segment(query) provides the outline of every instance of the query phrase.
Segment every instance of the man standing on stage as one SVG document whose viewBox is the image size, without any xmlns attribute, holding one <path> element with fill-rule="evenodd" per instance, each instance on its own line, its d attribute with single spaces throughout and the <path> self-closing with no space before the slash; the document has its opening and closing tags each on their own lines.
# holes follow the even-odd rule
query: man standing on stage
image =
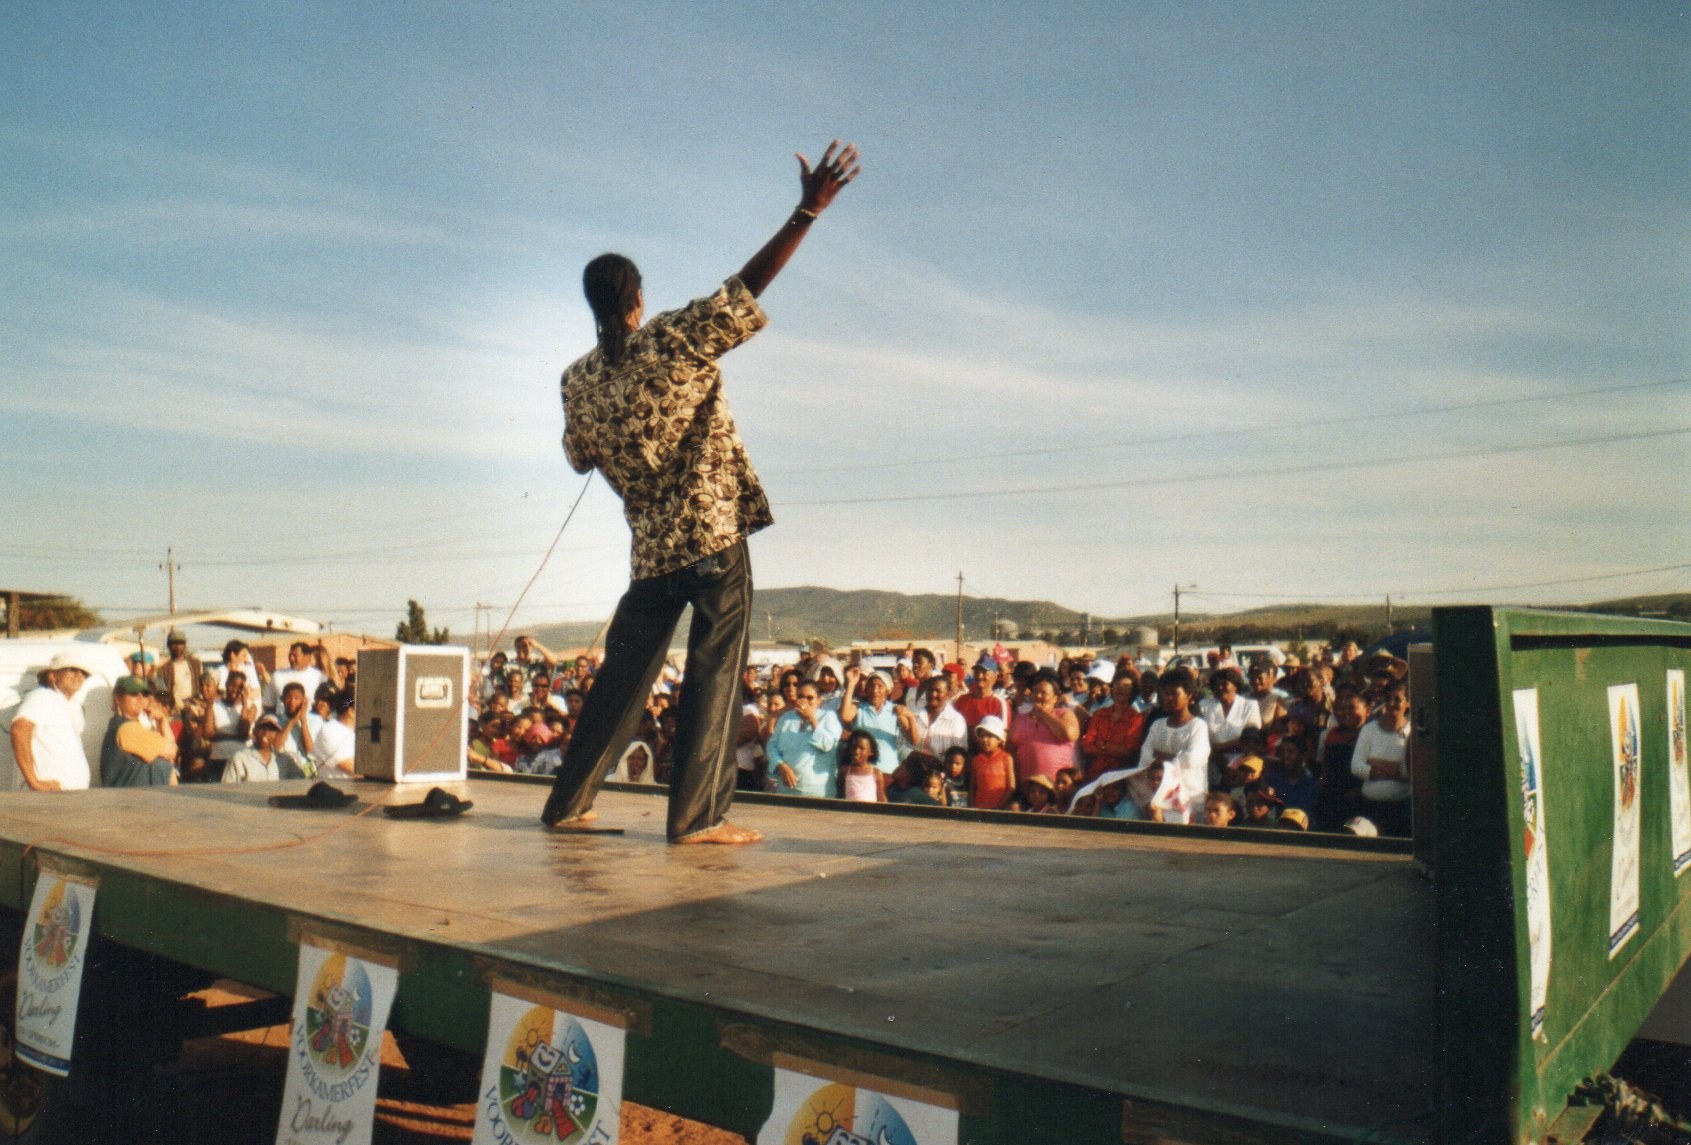
<svg viewBox="0 0 1691 1145">
<path fill-rule="evenodd" d="M 740 714 L 739 679 L 749 649 L 752 585 L 746 537 L 774 522 L 766 496 L 745 452 L 724 396 L 716 359 L 760 330 L 768 320 L 756 301 L 796 251 L 809 227 L 860 171 L 857 148 L 834 141 L 814 170 L 801 154 L 801 203 L 770 240 L 713 294 L 642 323 L 644 299 L 635 263 L 617 254 L 601 255 L 586 266 L 582 284 L 597 327 L 598 345 L 562 374 L 566 457 L 579 474 L 597 468 L 621 499 L 633 537 L 631 584 L 619 603 L 606 638 L 606 652 L 541 817 L 554 829 L 590 829 L 595 793 L 633 735 L 664 660 L 673 628 L 687 604 L 693 607 L 669 798 L 668 837 L 675 843 L 752 844 L 761 834 L 726 821 L 735 786 L 735 736 Z"/>
</svg>

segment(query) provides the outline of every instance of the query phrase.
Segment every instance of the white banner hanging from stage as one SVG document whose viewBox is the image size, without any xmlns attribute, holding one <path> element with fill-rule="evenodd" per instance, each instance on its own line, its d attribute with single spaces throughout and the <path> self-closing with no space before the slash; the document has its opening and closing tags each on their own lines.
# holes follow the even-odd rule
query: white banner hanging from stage
<svg viewBox="0 0 1691 1145">
<path fill-rule="evenodd" d="M 1685 673 L 1682 669 L 1672 669 L 1666 673 L 1667 725 L 1669 750 L 1673 869 L 1676 877 L 1691 869 L 1691 758 L 1688 754 Z"/>
<path fill-rule="evenodd" d="M 42 1070 L 64 1078 L 69 1072 L 84 967 L 91 934 L 96 891 L 95 883 L 43 869 L 39 874 L 21 942 L 14 1031 L 16 1058 Z"/>
<path fill-rule="evenodd" d="M 957 1145 L 959 1138 L 959 1115 L 949 1095 L 933 1093 L 931 1102 L 870 1088 L 879 1084 L 896 1090 L 904 1087 L 866 1077 L 837 1074 L 845 1080 L 830 1080 L 828 1067 L 804 1063 L 802 1070 L 785 1067 L 778 1055 L 774 1089 L 774 1106 L 770 1117 L 758 1134 L 755 1145 Z"/>
<path fill-rule="evenodd" d="M 1544 801 L 1544 790 L 1537 689 L 1532 688 L 1513 691 L 1523 816 L 1526 869 L 1526 906 L 1530 961 L 1531 1031 L 1535 1040 L 1546 1040 L 1545 1013 L 1552 956 L 1551 906 Z"/>
<path fill-rule="evenodd" d="M 610 1023 L 617 1016 L 601 1014 L 602 1021 L 571 1010 L 569 1001 L 538 995 L 513 996 L 496 983 L 491 1001 L 489 1029 L 474 1135 L 474 1145 L 616 1145 L 619 1134 L 626 1030 Z"/>
<path fill-rule="evenodd" d="M 367 1145 L 371 1141 L 383 1034 L 397 984 L 397 968 L 371 957 L 316 945 L 307 937 L 300 946 L 288 1069 L 277 1137 L 277 1145 Z"/>
<path fill-rule="evenodd" d="M 1636 683 L 1610 686 L 1608 692 L 1614 783 L 1614 800 L 1608 953 L 1611 960 L 1639 930 L 1639 875 L 1641 840 L 1641 742 L 1638 691 Z"/>
</svg>

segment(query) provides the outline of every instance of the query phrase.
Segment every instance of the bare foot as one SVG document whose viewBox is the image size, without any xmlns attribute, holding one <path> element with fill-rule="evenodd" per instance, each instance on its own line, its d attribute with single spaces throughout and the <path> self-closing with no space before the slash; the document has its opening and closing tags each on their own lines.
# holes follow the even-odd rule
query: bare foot
<svg viewBox="0 0 1691 1145">
<path fill-rule="evenodd" d="M 670 840 L 678 845 L 703 844 L 734 845 L 762 842 L 763 837 L 761 832 L 755 829 L 739 827 L 725 821 L 717 827 L 679 839 Z"/>
<path fill-rule="evenodd" d="M 623 834 L 623 828 L 600 826 L 597 822 L 598 816 L 596 811 L 590 809 L 573 818 L 564 820 L 548 825 L 550 830 L 565 833 L 586 833 Z"/>
</svg>

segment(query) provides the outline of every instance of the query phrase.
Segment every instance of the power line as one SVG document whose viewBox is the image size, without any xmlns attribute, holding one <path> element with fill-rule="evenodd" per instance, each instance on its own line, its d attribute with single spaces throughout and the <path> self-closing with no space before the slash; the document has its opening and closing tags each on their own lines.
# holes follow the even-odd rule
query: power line
<svg viewBox="0 0 1691 1145">
<path fill-rule="evenodd" d="M 1462 595 L 1550 587 L 1610 580 L 1691 569 L 1691 562 L 1613 573 L 1496 585 L 1433 589 L 1392 589 L 1366 593 L 1317 593 L 1321 598 L 1380 600 L 1389 593 L 1393 598 Z M 1222 599 L 1263 599 L 1296 602 L 1302 594 L 1290 593 L 1246 593 L 1193 590 L 1190 595 Z"/>
<path fill-rule="evenodd" d="M 1691 377 L 1609 386 L 1516 398 L 1496 399 L 1406 410 L 1204 431 L 1205 441 L 1220 437 L 1247 435 L 1257 436 L 1287 431 L 1300 432 L 1313 429 L 1426 416 L 1691 384 Z M 1102 450 L 1135 449 L 1153 445 L 1190 442 L 1195 435 L 1189 431 L 1178 434 L 1133 440 L 1024 450 L 1002 450 L 964 455 L 766 470 L 768 475 L 778 475 L 869 470 L 1024 457 L 1082 454 Z"/>
<path fill-rule="evenodd" d="M 1206 481 L 1220 481 L 1388 467 L 1398 465 L 1430 463 L 1649 439 L 1691 433 L 1691 426 L 1669 429 L 1453 451 L 1415 456 L 1307 463 L 1270 468 L 1257 468 L 1245 472 L 1205 473 Z M 1004 489 L 910 494 L 862 498 L 839 498 L 779 502 L 779 508 L 954 500 L 1042 494 L 1188 484 L 1194 479 L 1185 473 L 1109 481 Z"/>
</svg>

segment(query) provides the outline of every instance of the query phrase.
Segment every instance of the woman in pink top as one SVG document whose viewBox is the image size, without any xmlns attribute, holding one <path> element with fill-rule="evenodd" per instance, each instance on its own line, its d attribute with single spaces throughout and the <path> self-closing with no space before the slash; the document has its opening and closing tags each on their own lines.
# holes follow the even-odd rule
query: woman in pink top
<svg viewBox="0 0 1691 1145">
<path fill-rule="evenodd" d="M 1064 701 L 1057 676 L 1049 670 L 1042 670 L 1034 676 L 1030 691 L 1030 706 L 1018 710 L 1010 731 L 1010 747 L 1015 759 L 1018 781 L 1037 775 L 1054 781 L 1058 772 L 1075 764 L 1075 743 L 1080 737 L 1079 721 L 1073 709 Z"/>
</svg>

